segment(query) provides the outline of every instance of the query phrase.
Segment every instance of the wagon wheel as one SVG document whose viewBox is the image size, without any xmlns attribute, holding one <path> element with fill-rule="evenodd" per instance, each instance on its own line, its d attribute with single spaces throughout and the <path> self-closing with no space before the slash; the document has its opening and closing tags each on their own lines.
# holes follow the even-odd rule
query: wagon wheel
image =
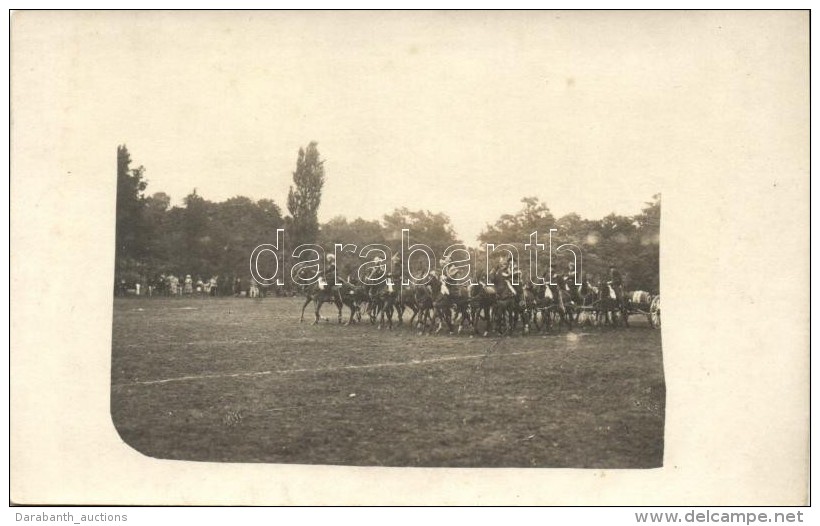
<svg viewBox="0 0 820 526">
<path fill-rule="evenodd" d="M 650 325 L 654 328 L 661 328 L 661 317 L 660 296 L 656 296 L 651 302 L 649 311 L 648 318 Z"/>
</svg>

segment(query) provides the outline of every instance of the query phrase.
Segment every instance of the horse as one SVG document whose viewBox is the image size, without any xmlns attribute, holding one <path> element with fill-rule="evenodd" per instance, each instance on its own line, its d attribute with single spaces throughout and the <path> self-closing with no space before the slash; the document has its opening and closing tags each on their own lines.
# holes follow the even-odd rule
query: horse
<svg viewBox="0 0 820 526">
<path fill-rule="evenodd" d="M 428 321 L 433 324 L 434 318 L 432 313 L 434 309 L 434 299 L 432 289 L 425 285 L 418 284 L 413 286 L 414 301 L 417 309 L 418 317 L 416 321 L 417 326 L 421 329 L 423 335 L 426 331 Z"/>
<path fill-rule="evenodd" d="M 344 325 L 349 325 L 353 323 L 355 316 L 360 323 L 361 319 L 361 305 L 369 299 L 367 293 L 362 285 L 357 285 L 349 281 L 344 280 L 339 290 L 339 296 L 343 305 L 348 307 L 350 311 L 350 315 L 348 320 Z"/>
<path fill-rule="evenodd" d="M 487 337 L 491 324 L 491 316 L 493 307 L 495 304 L 496 296 L 494 288 L 480 280 L 476 283 L 471 283 L 468 287 L 468 303 L 470 310 L 470 314 L 475 334 L 479 334 L 479 327 L 478 322 L 482 317 L 482 312 L 484 313 L 483 318 L 485 321 L 485 330 L 483 335 Z"/>
<path fill-rule="evenodd" d="M 395 308 L 398 315 L 398 324 L 402 326 L 404 313 L 408 308 L 413 312 L 409 323 L 412 325 L 419 312 L 416 302 L 415 291 L 413 286 L 400 285 L 398 292 L 398 295 L 395 302 Z"/>
<path fill-rule="evenodd" d="M 469 326 L 473 324 L 471 312 L 471 301 L 470 290 L 471 286 L 468 284 L 462 285 L 448 284 L 442 281 L 442 293 L 449 296 L 451 306 L 454 312 L 453 322 L 458 324 L 457 329 L 457 333 L 461 333 L 465 326 Z"/>
<path fill-rule="evenodd" d="M 572 329 L 575 312 L 575 307 L 570 294 L 567 290 L 562 288 L 557 283 L 549 283 L 545 274 L 542 278 L 545 280 L 543 284 L 533 285 L 532 289 L 535 297 L 534 318 L 536 329 L 544 333 L 552 328 L 553 317 L 557 317 L 560 324 L 566 325 L 569 330 Z M 540 314 L 540 324 L 538 320 L 538 314 Z"/>
<path fill-rule="evenodd" d="M 573 300 L 571 292 L 569 291 L 565 280 L 562 276 L 558 276 L 555 283 L 550 283 L 549 286 L 553 294 L 553 303 L 554 305 L 553 312 L 558 314 L 560 318 L 560 322 L 567 325 L 568 330 L 572 330 L 576 314 L 575 304 Z"/>
<path fill-rule="evenodd" d="M 533 322 L 537 331 L 544 332 L 548 331 L 551 326 L 551 311 L 553 307 L 553 302 L 554 298 L 551 289 L 545 284 L 539 284 L 531 283 L 531 287 L 534 297 Z"/>
<path fill-rule="evenodd" d="M 325 303 L 332 303 L 336 305 L 338 312 L 338 323 L 341 323 L 342 317 L 342 308 L 343 304 L 339 288 L 335 287 L 328 283 L 321 277 L 318 282 L 302 286 L 302 292 L 306 298 L 301 310 L 300 323 L 304 322 L 304 313 L 306 308 L 309 303 L 313 302 L 315 306 L 314 313 L 315 317 L 313 325 L 319 324 L 320 316 L 320 312 L 321 306 Z M 307 269 L 303 269 L 300 273 L 300 277 L 303 277 Z"/>
<path fill-rule="evenodd" d="M 385 315 L 387 318 L 387 327 L 392 330 L 393 325 L 392 321 L 397 293 L 396 287 L 391 277 L 387 277 L 383 283 L 376 285 L 374 290 L 371 291 L 371 303 L 368 307 L 368 312 L 371 312 L 371 320 L 374 321 L 377 316 L 379 319 L 378 328 L 382 329 L 385 322 Z"/>
<path fill-rule="evenodd" d="M 616 326 L 619 324 L 619 317 L 625 326 L 628 326 L 628 311 L 623 297 L 620 297 L 615 287 L 608 281 L 601 281 L 599 285 L 598 304 L 599 305 L 597 317 L 599 324 L 611 325 Z"/>
<path fill-rule="evenodd" d="M 597 316 L 593 314 L 597 307 L 598 293 L 598 288 L 591 285 L 586 277 L 581 285 L 576 288 L 577 294 L 576 304 L 580 306 L 577 310 L 575 320 L 579 325 L 588 324 L 595 324 Z"/>
<path fill-rule="evenodd" d="M 520 317 L 522 324 L 522 334 L 527 335 L 530 331 L 530 326 L 534 322 L 537 315 L 537 301 L 536 296 L 532 282 L 528 282 L 524 285 L 519 285 L 515 287 L 518 292 L 516 297 L 515 316 L 513 323 L 515 325 Z"/>
<path fill-rule="evenodd" d="M 435 274 L 432 274 L 429 286 L 433 302 L 433 313 L 432 322 L 438 321 L 437 333 L 441 331 L 443 326 L 445 322 L 451 335 L 453 331 L 452 318 L 452 309 L 453 303 L 449 286 Z"/>
</svg>

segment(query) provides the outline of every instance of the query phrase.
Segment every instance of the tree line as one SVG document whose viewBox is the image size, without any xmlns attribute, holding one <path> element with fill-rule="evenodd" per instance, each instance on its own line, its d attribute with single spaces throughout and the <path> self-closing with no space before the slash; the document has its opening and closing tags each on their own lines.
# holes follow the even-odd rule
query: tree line
<svg viewBox="0 0 820 526">
<path fill-rule="evenodd" d="M 305 243 L 320 244 L 331 254 L 335 243 L 342 242 L 362 246 L 375 243 L 386 245 L 397 252 L 401 243 L 401 229 L 410 229 L 413 243 L 424 243 L 440 256 L 449 245 L 461 243 L 447 215 L 423 210 L 396 209 L 377 220 L 354 219 L 338 216 L 320 225 L 318 217 L 325 177 L 324 164 L 315 141 L 299 150 L 286 205 L 286 214 L 273 199 L 252 200 L 241 195 L 219 202 L 209 201 L 194 189 L 183 200 L 182 206 L 171 206 L 171 197 L 163 192 L 147 193 L 146 168 L 135 165 L 125 144 L 117 147 L 117 184 L 115 278 L 118 284 L 151 283 L 161 275 L 192 276 L 194 280 L 219 276 L 220 290 L 231 292 L 237 276 L 246 286 L 250 281 L 249 257 L 255 246 L 275 241 L 277 229 L 284 228 L 290 248 Z M 553 234 L 553 248 L 569 242 L 581 250 L 583 272 L 596 276 L 604 275 L 609 264 L 615 264 L 626 275 L 628 288 L 659 293 L 659 251 L 660 195 L 654 195 L 639 214 L 633 216 L 609 215 L 601 219 L 585 219 L 574 213 L 556 218 L 544 202 L 535 197 L 523 197 L 520 210 L 502 216 L 484 228 L 479 237 L 480 245 L 470 249 L 482 252 L 488 243 L 510 243 L 518 248 L 525 277 L 528 265 L 527 252 L 522 248 L 533 231 L 539 231 L 539 243 L 546 243 L 551 229 L 558 229 Z M 567 251 L 554 256 L 553 267 L 563 270 L 572 258 Z M 356 268 L 340 262 L 341 272 L 353 272 Z M 265 274 L 264 260 L 260 272 Z"/>
</svg>

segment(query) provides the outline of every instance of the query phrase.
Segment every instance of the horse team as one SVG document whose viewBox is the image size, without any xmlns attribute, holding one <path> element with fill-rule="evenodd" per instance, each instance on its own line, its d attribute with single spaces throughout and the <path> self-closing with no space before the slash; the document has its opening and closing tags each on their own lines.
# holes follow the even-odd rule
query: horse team
<svg viewBox="0 0 820 526">
<path fill-rule="evenodd" d="M 597 325 L 628 326 L 629 315 L 636 312 L 646 314 L 653 299 L 660 298 L 643 291 L 625 293 L 609 282 L 601 282 L 596 288 L 586 280 L 580 285 L 570 285 L 569 280 L 559 279 L 556 283 L 538 285 L 531 283 L 513 285 L 511 280 L 497 277 L 489 283 L 481 281 L 467 285 L 452 285 L 433 272 L 428 284 L 403 286 L 389 277 L 378 285 L 366 285 L 345 280 L 338 286 L 331 287 L 324 283 L 317 283 L 303 287 L 305 301 L 301 310 L 300 322 L 304 321 L 305 310 L 309 304 L 314 303 L 314 325 L 320 321 L 320 308 L 328 302 L 338 309 L 338 322 L 343 323 L 343 311 L 346 307 L 350 313 L 345 325 L 361 321 L 364 316 L 380 328 L 393 329 L 395 316 L 397 324 L 403 324 L 405 316 L 410 312 L 409 324 L 418 328 L 421 333 L 440 332 L 446 328 L 450 334 L 471 330 L 477 335 L 494 333 L 506 335 L 520 329 L 524 335 L 533 332 L 550 332 L 563 327 L 570 330 L 577 325 Z"/>
</svg>

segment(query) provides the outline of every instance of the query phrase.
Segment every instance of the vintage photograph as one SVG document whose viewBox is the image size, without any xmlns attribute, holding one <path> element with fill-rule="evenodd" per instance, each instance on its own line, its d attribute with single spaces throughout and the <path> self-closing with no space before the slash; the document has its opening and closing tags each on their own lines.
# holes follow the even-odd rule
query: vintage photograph
<svg viewBox="0 0 820 526">
<path fill-rule="evenodd" d="M 211 505 L 801 505 L 809 501 L 810 356 L 809 347 L 810 16 L 808 11 L 509 11 L 505 10 L 391 11 L 15 11 L 11 17 L 10 501 L 22 504 Z"/>
<path fill-rule="evenodd" d="M 110 408 L 117 432 L 136 451 L 160 459 L 372 466 L 586 468 L 656 468 L 663 465 L 665 390 L 661 342 L 660 252 L 661 194 L 643 153 L 627 148 L 640 136 L 623 136 L 626 114 L 596 111 L 624 103 L 605 70 L 557 56 L 547 41 L 560 38 L 561 21 L 544 12 L 533 20 L 507 14 L 510 24 L 497 26 L 491 13 L 398 13 L 342 15 L 352 33 L 323 33 L 341 15 L 317 12 L 298 16 L 326 39 L 297 38 L 286 14 L 229 21 L 215 39 L 198 37 L 203 48 L 168 72 L 146 63 L 139 78 L 175 76 L 181 87 L 145 109 L 144 122 L 128 125 L 110 151 L 116 155 L 116 231 Z M 439 24 L 442 30 L 433 41 L 417 39 L 419 24 Z M 645 94 L 635 91 L 629 104 L 647 104 Z"/>
</svg>

